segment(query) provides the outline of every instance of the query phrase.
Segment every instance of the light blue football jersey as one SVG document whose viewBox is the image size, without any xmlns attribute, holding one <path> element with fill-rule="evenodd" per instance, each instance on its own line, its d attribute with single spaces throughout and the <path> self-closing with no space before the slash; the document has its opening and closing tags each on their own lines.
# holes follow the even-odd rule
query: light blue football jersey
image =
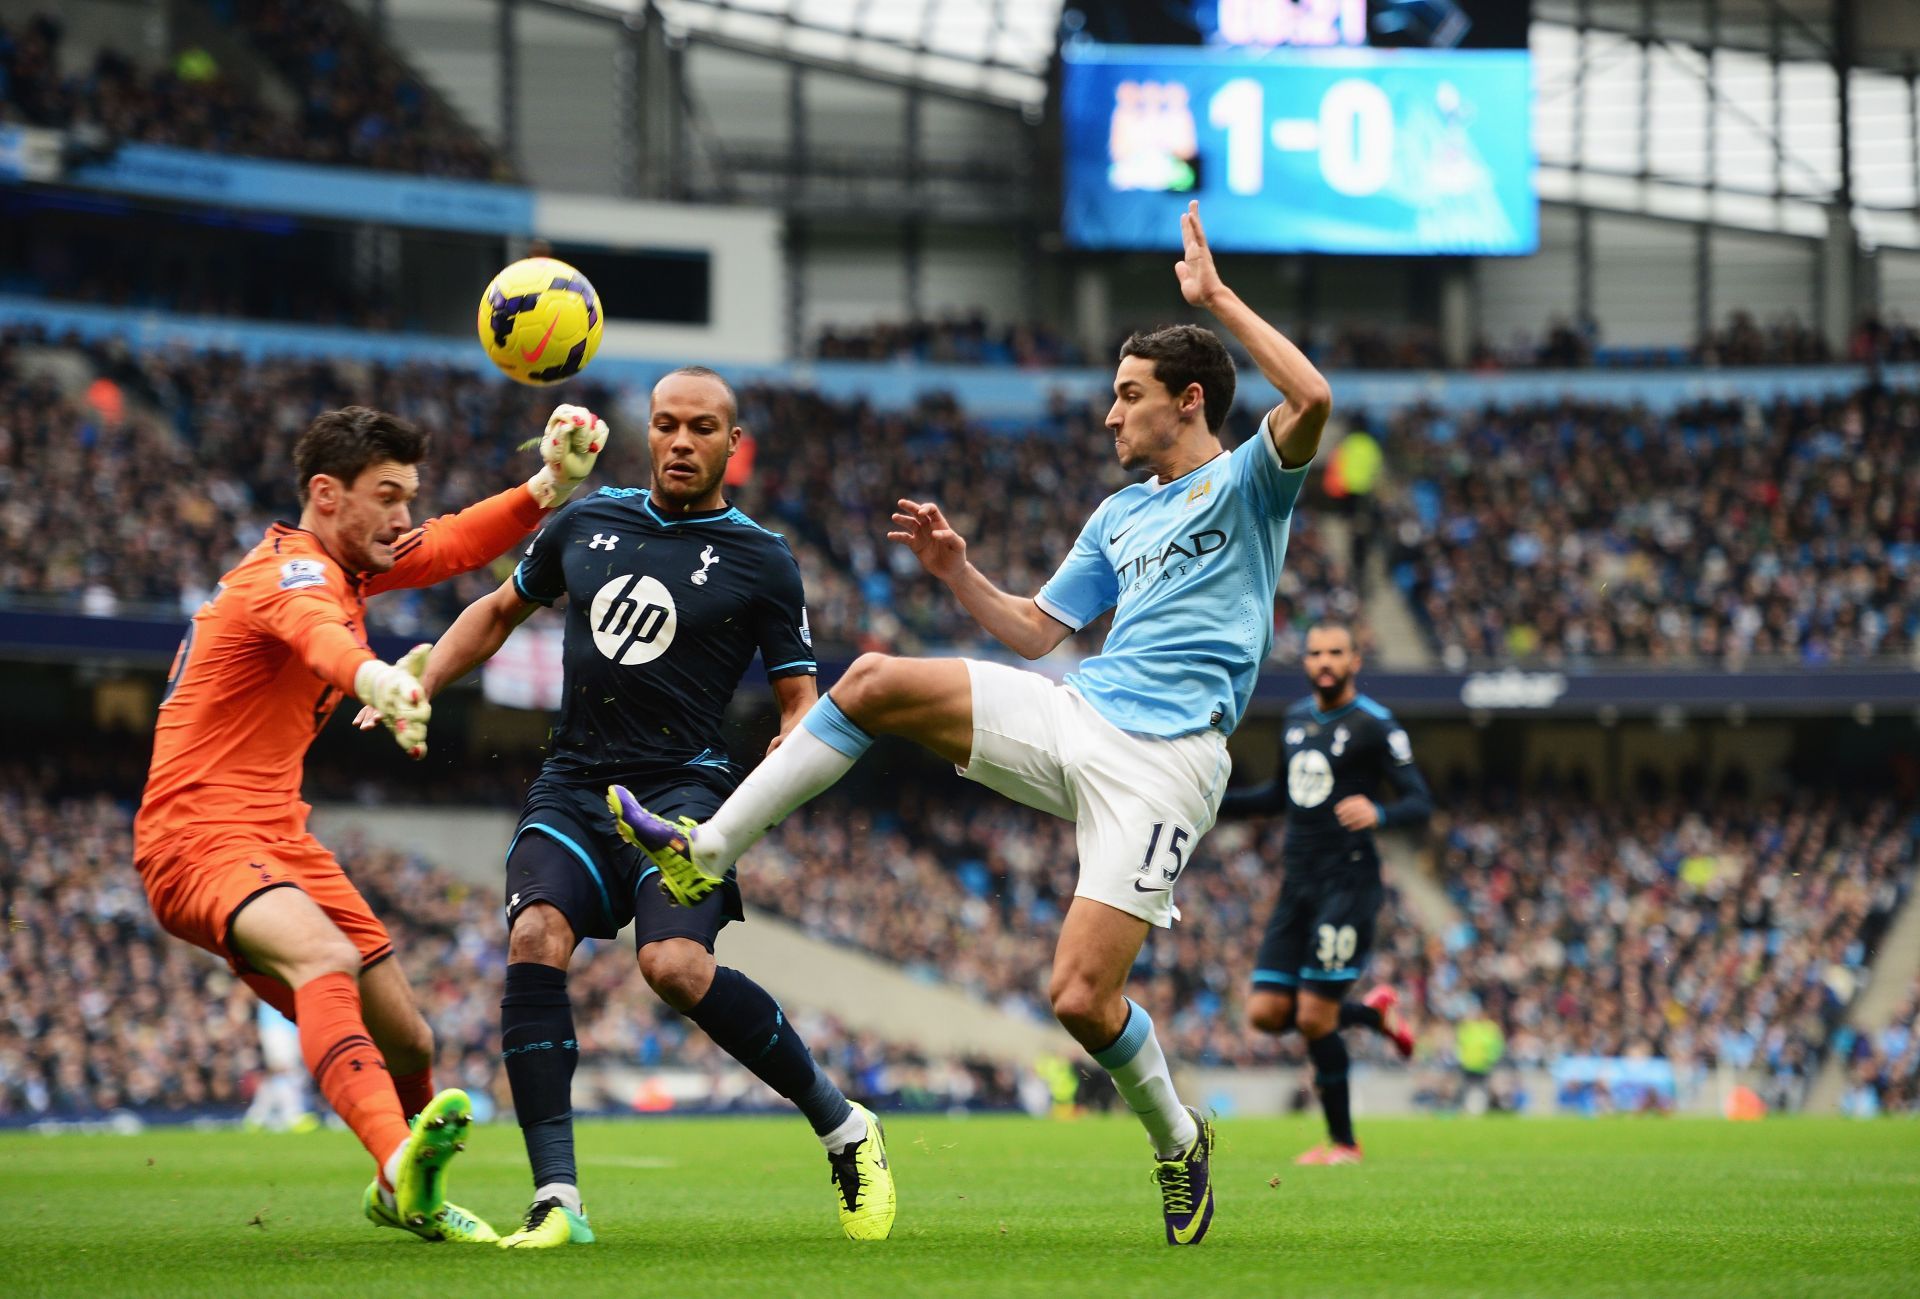
<svg viewBox="0 0 1920 1299">
<path fill-rule="evenodd" d="M 1112 495 L 1093 511 L 1067 558 L 1035 598 L 1042 611 L 1077 630 L 1111 608 L 1117 610 L 1102 652 L 1065 678 L 1103 717 L 1124 731 L 1169 738 L 1210 729 L 1230 734 L 1243 715 L 1272 640 L 1274 596 L 1288 541 L 1291 517 L 1308 468 L 1284 469 L 1264 419 L 1256 436 L 1174 481 L 1133 484 Z"/>
</svg>

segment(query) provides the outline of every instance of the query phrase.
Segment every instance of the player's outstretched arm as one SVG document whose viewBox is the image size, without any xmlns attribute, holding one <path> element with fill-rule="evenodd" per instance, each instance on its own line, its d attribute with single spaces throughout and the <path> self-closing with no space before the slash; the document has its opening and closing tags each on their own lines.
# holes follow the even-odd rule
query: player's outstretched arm
<svg viewBox="0 0 1920 1299">
<path fill-rule="evenodd" d="M 494 592 L 471 603 L 432 647 L 418 676 L 422 696 L 430 700 L 444 686 L 458 680 L 495 654 L 513 631 L 541 605 L 522 599 L 510 579 Z M 356 717 L 355 726 L 369 730 L 383 719 L 370 702 Z"/>
<path fill-rule="evenodd" d="M 1331 408 L 1331 390 L 1324 377 L 1299 348 L 1244 303 L 1219 277 L 1200 219 L 1198 202 L 1191 202 L 1182 217 L 1183 257 L 1175 269 L 1185 301 L 1208 309 L 1246 349 L 1264 375 L 1283 395 L 1284 400 L 1269 417 L 1267 430 L 1279 452 L 1283 466 L 1292 468 L 1307 464 L 1315 454 Z"/>
<path fill-rule="evenodd" d="M 421 680 L 430 698 L 444 686 L 459 680 L 498 651 L 511 633 L 542 605 L 523 599 L 510 579 L 499 588 L 469 605 L 434 645 Z"/>
<path fill-rule="evenodd" d="M 939 506 L 900 499 L 887 538 L 908 547 L 929 574 L 943 581 L 981 626 L 1008 648 L 1028 659 L 1038 659 L 1057 647 L 1072 629 L 1045 613 L 1032 598 L 1015 596 L 997 587 L 966 559 L 966 543 L 949 524 Z"/>
<path fill-rule="evenodd" d="M 540 447 L 542 466 L 526 483 L 482 500 L 458 512 L 428 520 L 394 543 L 395 563 L 388 571 L 368 578 L 366 594 L 427 586 L 488 564 L 542 524 L 550 511 L 562 504 L 590 473 L 610 434 L 606 424 L 586 408 L 562 404 L 553 411 L 542 434 L 522 448 Z"/>
</svg>

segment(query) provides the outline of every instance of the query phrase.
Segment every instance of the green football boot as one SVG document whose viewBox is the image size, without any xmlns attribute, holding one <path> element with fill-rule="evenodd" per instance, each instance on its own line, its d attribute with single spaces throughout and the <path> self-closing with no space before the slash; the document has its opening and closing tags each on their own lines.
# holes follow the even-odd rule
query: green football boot
<svg viewBox="0 0 1920 1299">
<path fill-rule="evenodd" d="M 533 1202 L 527 1211 L 520 1228 L 499 1241 L 499 1246 L 504 1249 L 531 1248 L 542 1249 L 571 1244 L 587 1244 L 596 1241 L 583 1208 L 578 1213 L 568 1208 L 557 1198 L 550 1197 Z"/>
<path fill-rule="evenodd" d="M 363 1200 L 363 1211 L 368 1219 L 379 1226 L 409 1231 L 425 1240 L 469 1244 L 491 1244 L 500 1241 L 497 1233 L 489 1224 L 470 1212 L 452 1203 L 443 1203 L 437 1214 L 424 1227 L 409 1227 L 380 1195 L 377 1181 L 367 1187 Z"/>
<path fill-rule="evenodd" d="M 889 1236 L 895 1219 L 896 1195 L 893 1177 L 886 1155 L 883 1132 L 875 1114 L 856 1103 L 851 1107 L 865 1117 L 868 1127 L 867 1136 L 836 1153 L 829 1153 L 830 1173 L 837 1194 L 839 1217 L 845 1235 L 851 1240 L 883 1240 Z"/>
<path fill-rule="evenodd" d="M 411 1136 L 403 1149 L 394 1184 L 395 1210 L 402 1224 L 413 1230 L 432 1226 L 445 1202 L 445 1169 L 455 1154 L 464 1149 L 464 1138 L 471 1123 L 471 1103 L 466 1093 L 456 1088 L 440 1091 L 413 1120 Z"/>
</svg>

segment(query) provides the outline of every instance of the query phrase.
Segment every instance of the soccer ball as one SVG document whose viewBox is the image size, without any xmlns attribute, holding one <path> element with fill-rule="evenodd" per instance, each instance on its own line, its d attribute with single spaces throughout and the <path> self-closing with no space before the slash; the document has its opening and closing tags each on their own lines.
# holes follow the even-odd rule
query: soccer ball
<svg viewBox="0 0 1920 1299">
<path fill-rule="evenodd" d="M 536 257 L 520 260 L 503 269 L 488 286 L 478 306 L 478 332 L 483 349 L 508 377 L 523 384 L 542 386 L 561 382 L 580 372 L 594 356 L 601 340 L 604 316 L 597 293 L 576 268 L 552 258 Z"/>
</svg>

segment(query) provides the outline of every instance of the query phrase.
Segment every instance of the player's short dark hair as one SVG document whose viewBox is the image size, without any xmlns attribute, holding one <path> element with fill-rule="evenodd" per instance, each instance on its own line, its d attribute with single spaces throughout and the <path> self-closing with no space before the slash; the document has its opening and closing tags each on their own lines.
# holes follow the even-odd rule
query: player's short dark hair
<svg viewBox="0 0 1920 1299">
<path fill-rule="evenodd" d="M 1359 640 L 1351 623 L 1337 618 L 1321 618 L 1308 625 L 1307 634 L 1319 631 L 1337 631 L 1346 635 L 1351 649 L 1357 652 L 1359 647 Z"/>
<path fill-rule="evenodd" d="M 1155 378 L 1177 395 L 1196 382 L 1202 387 L 1204 412 L 1208 430 L 1219 433 L 1232 407 L 1236 384 L 1235 367 L 1231 356 L 1217 335 L 1204 327 L 1182 324 L 1131 334 L 1120 348 L 1120 360 L 1133 355 L 1153 362 Z"/>
<path fill-rule="evenodd" d="M 410 421 L 393 414 L 361 406 L 351 406 L 318 414 L 297 441 L 293 453 L 299 499 L 304 507 L 308 499 L 310 482 L 315 475 L 327 474 L 350 486 L 367 467 L 384 460 L 417 465 L 427 456 L 429 436 Z"/>
<path fill-rule="evenodd" d="M 736 392 L 728 380 L 714 369 L 703 365 L 692 364 L 678 367 L 662 375 L 661 380 L 678 375 L 707 379 L 717 382 L 727 394 L 729 410 L 729 426 L 738 422 L 739 403 Z"/>
</svg>

